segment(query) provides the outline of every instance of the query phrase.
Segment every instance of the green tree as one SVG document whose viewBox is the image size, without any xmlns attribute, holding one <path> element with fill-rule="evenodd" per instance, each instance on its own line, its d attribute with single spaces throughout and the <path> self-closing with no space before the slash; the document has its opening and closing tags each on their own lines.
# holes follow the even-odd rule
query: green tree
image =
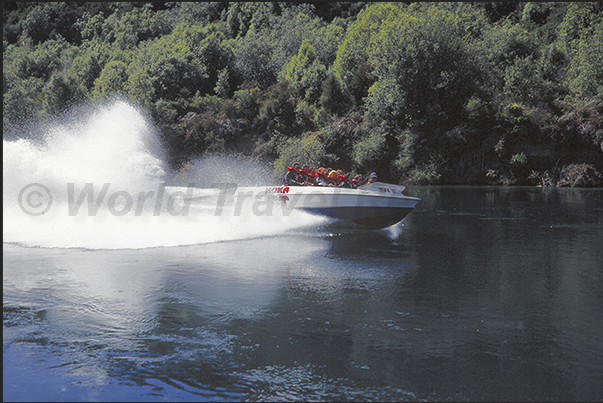
<svg viewBox="0 0 603 403">
<path fill-rule="evenodd" d="M 599 2 L 579 2 L 570 4 L 563 19 L 558 28 L 559 34 L 559 39 L 571 49 L 573 50 L 577 48 L 581 39 L 590 32 L 593 27 L 600 23 L 603 17 L 603 5 Z"/>
<path fill-rule="evenodd" d="M 378 127 L 360 138 L 354 143 L 352 153 L 352 158 L 355 168 L 360 171 L 365 171 L 373 169 L 378 165 L 386 150 L 386 133 Z"/>
<path fill-rule="evenodd" d="M 283 14 L 280 18 L 276 18 L 272 30 L 264 30 L 262 35 L 270 37 L 274 48 L 272 56 L 273 62 L 279 68 L 278 72 L 281 77 L 284 75 L 284 70 L 287 64 L 293 56 L 297 55 L 298 51 L 304 40 L 308 40 L 315 49 L 317 56 L 323 55 L 324 41 L 319 40 L 319 33 L 324 26 L 324 22 L 314 16 L 311 10 L 305 10 L 297 8 L 283 10 Z"/>
<path fill-rule="evenodd" d="M 224 98 L 228 97 L 230 92 L 229 76 L 229 72 L 227 66 L 223 69 L 218 71 L 218 74 L 215 87 L 214 88 L 214 93 L 218 96 Z"/>
<path fill-rule="evenodd" d="M 39 78 L 31 77 L 24 80 L 20 80 L 11 84 L 4 94 L 3 99 L 3 119 L 5 123 L 16 124 L 34 118 L 40 117 L 43 112 L 43 99 L 41 95 L 44 87 L 43 81 Z"/>
<path fill-rule="evenodd" d="M 398 14 L 403 12 L 404 6 L 400 6 L 389 3 L 379 3 L 363 9 L 358 15 L 358 19 L 348 28 L 346 35 L 339 48 L 333 66 L 333 70 L 339 80 L 341 81 L 342 87 L 352 93 L 359 93 L 365 96 L 370 86 L 374 81 L 371 76 L 372 71 L 371 67 L 365 63 L 369 58 L 369 46 L 373 36 L 379 32 L 382 22 L 391 14 Z M 358 66 L 367 66 L 368 68 L 360 70 L 361 74 L 359 78 L 353 80 L 358 71 Z"/>
<path fill-rule="evenodd" d="M 74 7 L 65 2 L 44 2 L 36 5 L 28 14 L 22 24 L 22 39 L 29 38 L 36 44 L 42 43 L 50 39 L 58 39 L 59 37 L 73 43 L 79 43 L 81 39 L 76 23 L 78 16 Z"/>
<path fill-rule="evenodd" d="M 272 86 L 266 91 L 265 98 L 261 105 L 256 123 L 261 133 L 271 134 L 276 133 L 291 136 L 297 133 L 295 110 L 296 101 L 292 96 L 289 83 L 286 79 Z"/>
<path fill-rule="evenodd" d="M 226 13 L 226 22 L 233 37 L 238 38 L 244 37 L 248 32 L 252 24 L 254 24 L 256 31 L 260 29 L 262 24 L 266 22 L 268 15 L 272 13 L 274 5 L 273 3 L 259 2 L 231 2 Z"/>
<path fill-rule="evenodd" d="M 567 85 L 571 92 L 570 99 L 579 104 L 585 103 L 597 96 L 603 96 L 603 21 L 591 27 L 588 33 L 574 43 L 576 48 L 571 61 L 567 77 Z"/>
<path fill-rule="evenodd" d="M 327 68 L 317 59 L 315 48 L 310 44 L 309 40 L 304 40 L 300 47 L 297 55 L 292 57 L 285 70 L 285 79 L 289 81 L 293 90 L 301 97 L 312 103 L 317 101 L 321 91 L 322 84 L 326 77 Z"/>
<path fill-rule="evenodd" d="M 241 87 L 258 86 L 262 89 L 266 89 L 277 82 L 276 78 L 281 66 L 274 63 L 272 56 L 274 47 L 270 40 L 260 34 L 251 31 L 249 34 L 235 42 L 233 47 L 235 74 L 242 79 Z"/>
<path fill-rule="evenodd" d="M 128 77 L 127 92 L 130 95 L 149 110 L 152 110 L 153 103 L 156 101 L 156 95 L 152 80 L 147 70 L 141 69 L 134 69 Z"/>
<path fill-rule="evenodd" d="M 99 78 L 95 82 L 93 93 L 95 98 L 102 98 L 117 94 L 124 94 L 126 86 L 128 81 L 127 66 L 124 62 L 115 60 L 108 63 L 103 69 Z"/>
<path fill-rule="evenodd" d="M 84 13 L 83 17 L 77 22 L 80 27 L 80 32 L 82 39 L 86 40 L 103 39 L 103 27 L 105 20 L 105 15 L 101 12 L 92 16 L 88 13 Z"/>
<path fill-rule="evenodd" d="M 326 155 L 325 143 L 320 132 L 306 133 L 300 137 L 290 138 L 282 142 L 278 147 L 278 151 L 279 155 L 273 164 L 275 174 L 280 175 L 284 175 L 288 166 L 295 161 L 303 163 L 307 163 L 313 166 L 317 167 L 324 163 L 330 157 Z"/>
<path fill-rule="evenodd" d="M 477 49 L 477 54 L 480 59 L 479 64 L 483 66 L 482 71 L 489 72 L 488 79 L 488 84 L 492 91 L 496 91 L 503 87 L 504 80 L 504 76 L 506 69 L 514 64 L 517 59 L 524 59 L 530 57 L 536 53 L 538 49 L 537 43 L 535 41 L 524 28 L 517 24 L 513 24 L 511 20 L 506 20 L 503 24 L 496 25 L 485 31 Z"/>
<path fill-rule="evenodd" d="M 411 124 L 417 129 L 422 131 L 431 144 L 439 148 L 446 139 L 442 134 L 461 122 L 465 114 L 464 105 L 479 89 L 481 72 L 476 69 L 477 63 L 473 56 L 467 33 L 458 25 L 458 17 L 450 11 L 430 5 L 421 6 L 407 11 L 397 10 L 384 16 L 378 31 L 373 34 L 369 43 L 369 61 L 378 80 L 370 89 L 367 101 L 367 114 L 372 126 L 380 125 L 388 131 L 404 129 Z"/>
<path fill-rule="evenodd" d="M 349 95 L 344 92 L 339 81 L 333 72 L 327 76 L 322 85 L 321 96 L 320 94 L 319 102 L 320 106 L 329 114 L 342 115 L 351 107 L 353 101 Z"/>
<path fill-rule="evenodd" d="M 168 19 L 174 25 L 184 21 L 190 24 L 199 24 L 206 25 L 216 21 L 220 20 L 222 12 L 228 7 L 228 3 L 224 2 L 178 2 L 169 14 L 168 12 Z"/>
<path fill-rule="evenodd" d="M 170 34 L 140 44 L 132 55 L 130 74 L 137 70 L 144 70 L 151 80 L 157 99 L 174 100 L 184 100 L 191 99 L 196 93 L 205 94 L 209 93 L 215 84 L 209 82 L 207 72 L 208 68 L 195 54 L 195 46 L 203 39 L 205 34 L 200 27 L 181 24 Z M 184 112 L 183 108 L 180 112 Z"/>
<path fill-rule="evenodd" d="M 517 59 L 514 64 L 508 67 L 505 72 L 505 82 L 503 91 L 504 95 L 509 101 L 522 103 L 533 106 L 539 106 L 551 101 L 552 99 L 551 89 L 546 81 L 542 76 L 540 68 L 540 61 L 531 56 Z"/>
<path fill-rule="evenodd" d="M 135 47 L 139 42 L 155 38 L 169 33 L 170 29 L 164 13 L 152 11 L 150 3 L 146 3 L 142 8 L 136 8 L 123 14 L 115 23 L 110 35 L 107 39 L 114 42 L 121 49 L 127 49 Z"/>
<path fill-rule="evenodd" d="M 99 54 L 91 50 L 87 52 L 80 52 L 83 54 L 77 55 L 70 64 L 68 68 L 67 76 L 79 86 L 89 92 L 93 89 L 95 80 L 99 77 L 102 71 L 102 67 Z"/>
<path fill-rule="evenodd" d="M 51 78 L 46 85 L 43 91 L 44 96 L 44 100 L 43 104 L 45 113 L 53 115 L 66 111 L 70 107 L 77 101 L 83 101 L 85 98 L 85 94 L 81 92 L 80 88 L 72 86 L 69 80 L 65 78 L 62 74 L 56 73 Z"/>
<path fill-rule="evenodd" d="M 221 88 L 229 88 L 226 92 L 222 91 L 222 96 L 231 95 L 230 85 L 236 83 L 236 78 L 229 73 L 226 77 L 224 72 L 231 70 L 234 65 L 234 55 L 232 47 L 224 32 L 225 25 L 221 24 L 212 24 L 202 29 L 203 34 L 206 35 L 193 49 L 193 51 L 199 61 L 206 67 L 208 87 L 212 88 L 212 92 L 215 93 L 214 89 L 221 78 Z M 222 71 L 222 77 L 219 76 Z"/>
</svg>

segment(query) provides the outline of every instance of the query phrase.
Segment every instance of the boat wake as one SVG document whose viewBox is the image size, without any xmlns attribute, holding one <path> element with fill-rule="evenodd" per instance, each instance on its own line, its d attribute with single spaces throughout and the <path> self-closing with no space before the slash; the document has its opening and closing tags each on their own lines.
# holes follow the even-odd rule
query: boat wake
<svg viewBox="0 0 603 403">
<path fill-rule="evenodd" d="M 324 224 L 327 219 L 298 211 L 284 213 L 277 208 L 261 215 L 248 208 L 221 203 L 220 194 L 207 188 L 222 184 L 266 185 L 260 181 L 271 179 L 270 169 L 258 163 L 237 158 L 213 157 L 191 161 L 175 171 L 169 168 L 156 130 L 142 111 L 123 101 L 114 101 L 71 117 L 61 123 L 40 125 L 25 132 L 5 131 L 3 142 L 3 242 L 33 247 L 104 249 L 132 249 L 189 245 L 278 235 Z"/>
</svg>

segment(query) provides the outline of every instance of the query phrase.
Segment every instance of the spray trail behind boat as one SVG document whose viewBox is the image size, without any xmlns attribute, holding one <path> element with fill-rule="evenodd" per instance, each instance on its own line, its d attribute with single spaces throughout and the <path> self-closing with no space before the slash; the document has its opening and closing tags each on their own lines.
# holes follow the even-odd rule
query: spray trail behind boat
<svg viewBox="0 0 603 403">
<path fill-rule="evenodd" d="M 141 111 L 125 102 L 116 101 L 71 118 L 67 123 L 40 126 L 26 138 L 11 140 L 3 139 L 3 241 L 28 246 L 103 249 L 139 248 L 186 245 L 275 235 L 302 227 L 320 224 L 324 219 L 299 212 L 285 216 L 275 209 L 273 214 L 256 215 L 248 208 L 234 215 L 234 206 L 223 205 L 221 214 L 216 214 L 220 189 L 209 189 L 217 183 L 257 184 L 261 177 L 272 179 L 267 168 L 258 163 L 232 158 L 211 157 L 189 162 L 186 172 L 170 170 L 165 162 L 165 153 L 160 144 L 158 133 Z"/>
</svg>

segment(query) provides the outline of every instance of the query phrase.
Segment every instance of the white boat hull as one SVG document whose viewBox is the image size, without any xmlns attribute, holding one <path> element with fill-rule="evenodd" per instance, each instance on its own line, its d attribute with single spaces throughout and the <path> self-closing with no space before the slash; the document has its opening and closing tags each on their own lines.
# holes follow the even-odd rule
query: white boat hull
<svg viewBox="0 0 603 403">
<path fill-rule="evenodd" d="M 372 184 L 362 186 L 357 189 L 305 186 L 293 186 L 238 188 L 236 193 L 243 194 L 250 192 L 269 195 L 281 201 L 283 208 L 291 210 L 296 209 L 305 211 L 314 214 L 333 218 L 367 228 L 384 228 L 398 223 L 412 211 L 421 199 L 401 194 L 405 187 L 378 182 Z"/>
</svg>

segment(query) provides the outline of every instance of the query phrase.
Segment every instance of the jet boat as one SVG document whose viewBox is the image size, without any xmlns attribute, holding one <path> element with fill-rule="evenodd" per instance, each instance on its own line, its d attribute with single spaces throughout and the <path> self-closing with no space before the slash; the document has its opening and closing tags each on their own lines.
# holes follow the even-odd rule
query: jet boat
<svg viewBox="0 0 603 403">
<path fill-rule="evenodd" d="M 404 186 L 377 182 L 360 186 L 356 189 L 331 187 L 309 186 L 281 186 L 261 188 L 257 187 L 237 188 L 236 193 L 240 196 L 246 194 L 263 194 L 280 201 L 285 211 L 297 209 L 313 214 L 325 216 L 363 228 L 376 229 L 388 227 L 401 221 L 412 211 L 419 202 L 420 198 L 403 195 Z"/>
<path fill-rule="evenodd" d="M 376 229 L 386 228 L 403 220 L 414 208 L 420 202 L 419 198 L 404 195 L 405 186 L 377 182 L 360 186 L 356 189 L 332 187 L 310 186 L 268 186 L 240 187 L 233 183 L 216 184 L 211 188 L 199 188 L 167 187 L 166 191 L 173 195 L 179 194 L 184 196 L 183 202 L 195 204 L 199 208 L 212 210 L 216 216 L 234 214 L 239 215 L 248 210 L 251 202 L 251 213 L 258 215 L 273 215 L 275 209 L 282 209 L 282 215 L 287 216 L 294 210 L 300 210 L 313 214 L 333 218 L 335 224 L 346 227 L 350 226 L 355 228 Z"/>
</svg>

